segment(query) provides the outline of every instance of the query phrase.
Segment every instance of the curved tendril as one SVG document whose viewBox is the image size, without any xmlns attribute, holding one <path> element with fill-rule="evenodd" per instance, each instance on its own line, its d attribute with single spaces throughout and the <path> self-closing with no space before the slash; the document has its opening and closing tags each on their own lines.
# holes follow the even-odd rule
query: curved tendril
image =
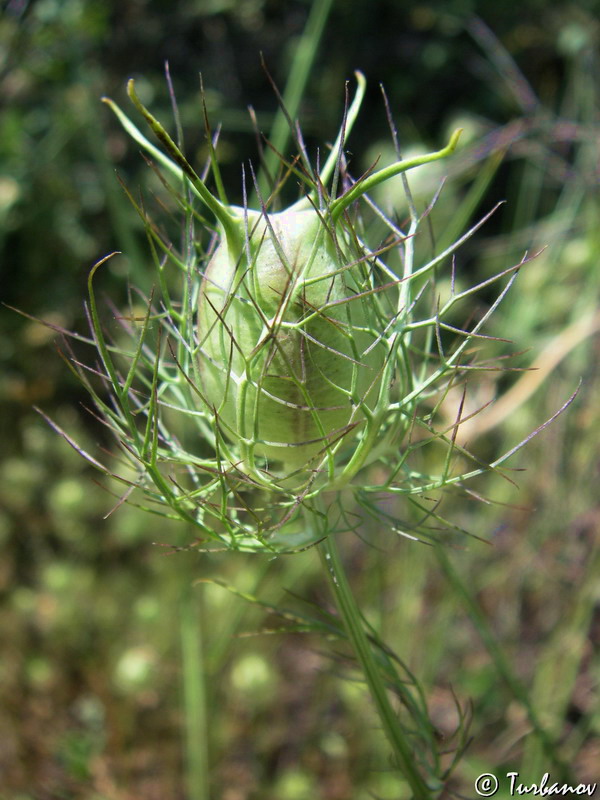
<svg viewBox="0 0 600 800">
<path fill-rule="evenodd" d="M 326 162 L 323 168 L 319 174 L 319 183 L 324 186 L 331 177 L 339 157 L 339 150 L 343 145 L 344 141 L 350 134 L 359 112 L 363 101 L 366 90 L 366 80 L 363 74 L 359 70 L 354 73 L 357 82 L 357 86 L 354 98 L 348 110 L 345 126 L 340 129 Z M 303 197 L 291 207 L 295 210 L 309 209 L 313 207 L 309 197 Z M 313 200 L 316 199 L 318 188 L 317 186 L 310 195 Z"/>
<path fill-rule="evenodd" d="M 345 209 L 361 196 L 367 193 L 379 184 L 393 177 L 410 169 L 445 158 L 455 150 L 463 129 L 456 129 L 445 147 L 438 151 L 397 162 L 374 173 L 357 182 L 344 194 L 331 203 L 330 208 L 331 217 L 334 223 L 339 218 Z"/>
<path fill-rule="evenodd" d="M 319 176 L 321 183 L 324 184 L 329 180 L 339 157 L 339 151 L 344 139 L 349 136 L 357 117 L 365 95 L 366 89 L 366 80 L 364 76 L 361 72 L 357 71 L 354 73 L 357 81 L 357 87 L 355 95 L 351 105 L 348 111 L 345 127 L 341 128 L 324 167 Z"/>
<path fill-rule="evenodd" d="M 243 238 L 238 219 L 209 190 L 190 165 L 181 151 L 160 123 L 142 104 L 135 91 L 134 80 L 130 79 L 127 86 L 128 95 L 155 135 L 168 152 L 168 156 L 152 144 L 131 121 L 115 102 L 106 97 L 102 99 L 113 111 L 128 134 L 161 165 L 174 176 L 181 180 L 186 179 L 196 195 L 214 215 L 223 229 L 229 245 L 235 252 L 240 251 Z"/>
</svg>

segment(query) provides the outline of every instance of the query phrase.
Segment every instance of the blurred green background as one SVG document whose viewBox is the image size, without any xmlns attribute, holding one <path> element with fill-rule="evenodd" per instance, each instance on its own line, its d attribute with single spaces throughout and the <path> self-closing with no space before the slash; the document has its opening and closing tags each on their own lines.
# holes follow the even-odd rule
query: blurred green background
<svg viewBox="0 0 600 800">
<path fill-rule="evenodd" d="M 443 569 L 432 550 L 365 527 L 364 534 L 377 549 L 350 535 L 343 543 L 356 591 L 369 617 L 422 681 L 440 737 L 450 737 L 456 722 L 454 698 L 470 709 L 472 741 L 449 788 L 470 797 L 477 774 L 515 770 L 532 782 L 551 768 L 525 712 L 528 703 L 579 781 L 600 779 L 597 645 L 600 633 L 599 528 L 599 314 L 598 84 L 600 28 L 598 2 L 494 1 L 333 0 L 298 113 L 310 148 L 334 139 L 343 109 L 345 81 L 359 68 L 370 82 L 365 104 L 348 146 L 355 175 L 391 150 L 379 83 L 384 84 L 405 150 L 441 147 L 451 127 L 466 127 L 460 154 L 442 168 L 449 180 L 431 217 L 431 234 L 441 243 L 503 199 L 508 201 L 458 256 L 457 267 L 478 281 L 540 250 L 493 321 L 493 334 L 510 338 L 525 352 L 512 363 L 526 368 L 539 358 L 538 371 L 482 380 L 476 391 L 481 404 L 519 380 L 520 391 L 469 429 L 485 458 L 510 448 L 555 412 L 583 380 L 572 408 L 513 459 L 517 488 L 495 477 L 473 487 L 498 501 L 490 506 L 471 498 L 448 498 L 444 514 L 491 544 L 465 539 Z M 301 597 L 329 608 L 330 601 L 313 552 L 278 561 L 224 553 L 209 557 L 156 546 L 189 542 L 188 532 L 125 506 L 106 517 L 115 502 L 94 472 L 31 408 L 37 404 L 93 454 L 109 444 L 105 431 L 84 409 L 87 397 L 55 351 L 59 338 L 46 327 L 3 307 L 0 343 L 0 648 L 0 796 L 5 800 L 200 798 L 206 772 L 212 798 L 266 800 L 398 800 L 400 790 L 367 699 L 328 645 L 311 634 L 241 635 L 285 626 L 215 585 L 191 586 L 197 578 L 216 577 L 270 602 L 300 607 Z M 163 67 L 168 60 L 185 130 L 187 156 L 198 165 L 206 159 L 198 76 L 202 73 L 211 122 L 223 124 L 219 152 L 230 200 L 241 201 L 240 162 L 257 156 L 248 105 L 268 132 L 278 105 L 260 61 L 260 52 L 280 89 L 286 81 L 313 4 L 272 0 L 107 0 L 8 0 L 0 17 L 0 300 L 67 330 L 86 331 L 83 303 L 89 266 L 110 251 L 122 250 L 103 273 L 101 287 L 117 306 L 125 301 L 129 282 L 148 290 L 153 279 L 143 228 L 120 187 L 114 169 L 134 192 L 149 184 L 148 167 L 98 98 L 107 94 L 126 107 L 125 81 L 135 76 L 141 97 L 163 121 L 172 118 Z M 407 212 L 389 192 L 377 200 L 400 217 Z M 436 190 L 436 179 L 416 189 L 421 209 Z"/>
</svg>

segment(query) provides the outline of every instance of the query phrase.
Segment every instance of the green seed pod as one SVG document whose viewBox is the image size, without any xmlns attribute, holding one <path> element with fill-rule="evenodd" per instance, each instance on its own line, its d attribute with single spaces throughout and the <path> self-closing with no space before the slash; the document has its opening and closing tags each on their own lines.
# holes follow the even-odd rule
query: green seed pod
<svg viewBox="0 0 600 800">
<path fill-rule="evenodd" d="M 362 197 L 394 176 L 446 157 L 455 149 L 460 131 L 456 131 L 442 150 L 402 160 L 353 181 L 344 168 L 344 143 L 357 116 L 365 89 L 365 79 L 357 73 L 357 92 L 323 167 L 317 172 L 303 151 L 289 171 L 304 181 L 304 197 L 280 213 L 229 205 L 213 148 L 210 152 L 217 194 L 212 193 L 158 120 L 141 103 L 130 80 L 127 93 L 161 145 L 156 148 L 112 100 L 106 100 L 128 133 L 183 190 L 179 201 L 186 214 L 186 249 L 181 253 L 165 240 L 143 208 L 139 208 L 156 251 L 164 253 L 164 264 L 160 262 L 162 304 L 149 309 L 128 363 L 124 385 L 100 326 L 90 276 L 90 305 L 94 334 L 109 381 L 115 386 L 117 414 L 109 413 L 128 456 L 145 471 L 139 482 L 148 496 L 200 530 L 202 536 L 231 548 L 264 551 L 307 546 L 322 537 L 320 493 L 351 489 L 359 502 L 372 510 L 369 495 L 381 493 L 381 484 L 357 483 L 362 467 L 379 460 L 391 465 L 388 491 L 413 493 L 424 480 L 406 459 L 422 442 L 402 448 L 405 435 L 414 423 L 417 400 L 452 373 L 469 336 L 432 371 L 428 360 L 415 374 L 411 358 L 420 359 L 419 333 L 439 328 L 439 315 L 414 320 L 424 280 L 460 243 L 416 269 L 414 239 L 420 220 L 414 207 L 410 208 L 410 225 L 405 232 L 378 212 L 388 229 L 385 250 L 370 251 L 371 232 L 360 229 L 353 212 Z M 195 258 L 202 246 L 194 250 L 198 202 L 216 222 L 218 241 L 207 261 Z M 174 303 L 164 274 L 167 266 L 175 269 L 184 282 L 180 301 Z M 398 244 L 402 269 L 384 263 L 383 252 Z M 167 343 L 154 348 L 147 342 L 154 323 L 158 323 Z M 453 296 L 439 312 L 446 312 L 457 301 Z"/>
<path fill-rule="evenodd" d="M 267 459 L 269 472 L 280 476 L 308 469 L 312 474 L 327 457 L 344 450 L 355 438 L 378 399 L 387 347 L 377 333 L 380 328 L 369 270 L 342 224 L 327 223 L 317 211 L 292 209 L 276 214 L 247 213 L 247 244 L 238 257 L 224 236 L 205 270 L 198 310 L 198 336 L 201 353 L 202 393 L 215 411 L 226 437 L 238 447 L 243 461 L 253 468 L 255 455 Z"/>
</svg>

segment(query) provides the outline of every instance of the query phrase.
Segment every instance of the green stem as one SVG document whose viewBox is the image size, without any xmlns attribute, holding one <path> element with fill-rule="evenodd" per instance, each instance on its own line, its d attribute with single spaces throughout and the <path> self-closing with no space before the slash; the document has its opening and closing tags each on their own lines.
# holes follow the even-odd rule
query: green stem
<svg viewBox="0 0 600 800">
<path fill-rule="evenodd" d="M 181 609 L 181 635 L 183 678 L 183 694 L 186 740 L 188 796 L 190 800 L 209 800 L 209 771 L 206 698 L 204 680 L 202 641 L 202 632 L 200 620 L 201 611 L 197 595 L 198 588 L 192 593 L 191 588 L 186 587 L 182 598 Z"/>
<path fill-rule="evenodd" d="M 385 733 L 393 749 L 402 772 L 411 788 L 415 800 L 431 800 L 433 795 L 417 768 L 411 746 L 390 702 L 386 688 L 364 628 L 361 614 L 351 590 L 344 567 L 341 560 L 334 535 L 330 534 L 318 545 L 321 559 L 328 576 L 333 594 L 351 644 L 362 670 Z"/>
</svg>

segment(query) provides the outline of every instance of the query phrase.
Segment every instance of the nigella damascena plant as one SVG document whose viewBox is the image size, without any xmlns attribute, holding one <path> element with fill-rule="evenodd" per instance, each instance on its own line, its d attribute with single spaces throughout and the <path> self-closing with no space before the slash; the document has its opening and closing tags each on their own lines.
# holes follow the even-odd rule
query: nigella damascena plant
<svg viewBox="0 0 600 800">
<path fill-rule="evenodd" d="M 353 507 L 377 516 L 379 495 L 404 495 L 418 506 L 423 495 L 462 481 L 449 467 L 456 461 L 472 476 L 486 469 L 455 442 L 455 425 L 435 431 L 436 399 L 461 380 L 465 359 L 497 302 L 467 331 L 445 321 L 454 306 L 479 288 L 456 290 L 453 274 L 445 297 L 436 289 L 439 269 L 453 269 L 454 252 L 477 226 L 443 251 L 418 264 L 416 256 L 422 218 L 413 204 L 405 173 L 452 155 L 461 132 L 455 132 L 443 149 L 351 177 L 345 157 L 345 143 L 356 120 L 365 88 L 364 78 L 357 73 L 358 89 L 321 170 L 310 162 L 298 128 L 294 130 L 298 159 L 281 162 L 280 181 L 265 194 L 251 169 L 244 172 L 243 195 L 257 198 L 238 207 L 228 204 L 216 159 L 215 137 L 209 137 L 210 168 L 217 191 L 213 194 L 163 127 L 141 103 L 130 81 L 129 96 L 159 142 L 155 146 L 112 100 L 106 100 L 132 138 L 145 150 L 183 214 L 182 247 L 176 248 L 142 204 L 135 204 L 146 226 L 157 270 L 156 287 L 142 314 L 120 315 L 122 335 L 133 338 L 129 347 L 106 336 L 95 296 L 98 263 L 89 277 L 91 338 L 100 355 L 101 391 L 75 360 L 75 366 L 93 396 L 98 410 L 113 431 L 129 467 L 124 471 L 87 456 L 96 466 L 124 483 L 127 501 L 145 494 L 144 506 L 192 524 L 203 546 L 288 552 L 311 545 L 327 534 L 322 521 L 334 507 L 344 527 L 355 526 Z M 406 227 L 400 226 L 372 203 L 370 191 L 401 173 L 406 197 Z M 426 439 L 457 456 L 441 458 L 439 475 L 424 474 L 421 453 Z M 300 184 L 300 198 L 288 208 L 276 208 L 285 178 Z M 403 524 L 391 515 L 386 505 L 386 528 L 403 534 Z"/>
</svg>

